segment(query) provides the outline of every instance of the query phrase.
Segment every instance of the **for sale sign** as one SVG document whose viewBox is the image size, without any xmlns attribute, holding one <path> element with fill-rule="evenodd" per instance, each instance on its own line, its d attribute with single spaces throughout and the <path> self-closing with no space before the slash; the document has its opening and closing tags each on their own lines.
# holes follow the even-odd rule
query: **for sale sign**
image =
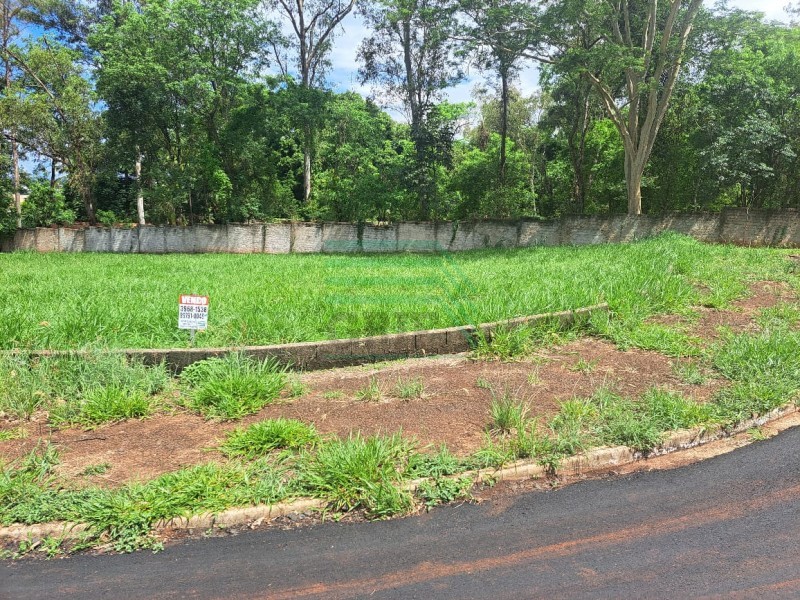
<svg viewBox="0 0 800 600">
<path fill-rule="evenodd" d="M 178 325 L 179 329 L 202 330 L 207 328 L 209 305 L 209 299 L 207 296 L 185 295 L 179 295 L 179 312 Z"/>
</svg>

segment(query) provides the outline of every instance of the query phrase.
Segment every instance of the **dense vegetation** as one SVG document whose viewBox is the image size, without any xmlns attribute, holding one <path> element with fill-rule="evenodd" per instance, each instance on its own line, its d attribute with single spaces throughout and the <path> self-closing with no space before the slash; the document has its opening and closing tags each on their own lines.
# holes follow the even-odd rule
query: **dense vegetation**
<svg viewBox="0 0 800 600">
<path fill-rule="evenodd" d="M 0 93 L 0 230 L 15 228 L 15 190 L 27 194 L 20 225 L 44 225 L 74 221 L 180 223 L 221 222 L 279 218 L 373 220 L 504 217 L 676 210 L 716 210 L 724 206 L 783 207 L 800 205 L 800 30 L 795 26 L 765 22 L 758 14 L 726 9 L 705 10 L 698 0 L 636 3 L 580 0 L 533 4 L 519 0 L 369 0 L 332 3 L 309 0 L 297 6 L 268 0 L 160 0 L 86 3 L 79 0 L 4 0 L 0 14 L 0 59 L 5 75 Z M 368 29 L 359 51 L 360 82 L 371 86 L 375 100 L 331 89 L 330 62 L 342 19 L 352 12 Z M 470 104 L 447 104 L 445 93 L 469 71 L 484 73 L 487 83 Z M 521 70 L 538 63 L 540 92 L 527 97 L 517 90 Z M 406 115 L 403 123 L 390 118 L 387 106 Z M 23 172 L 35 159 L 41 166 L 32 173 Z"/>
</svg>

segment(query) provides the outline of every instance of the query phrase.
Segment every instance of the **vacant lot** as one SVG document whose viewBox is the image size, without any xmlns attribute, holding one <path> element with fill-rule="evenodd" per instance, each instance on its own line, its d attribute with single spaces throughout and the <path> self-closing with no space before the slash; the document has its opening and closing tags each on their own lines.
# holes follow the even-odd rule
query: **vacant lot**
<svg viewBox="0 0 800 600">
<path fill-rule="evenodd" d="M 116 282 L 102 298 L 124 298 L 128 264 L 204 264 L 297 265 L 297 280 L 306 282 L 273 310 L 243 314 L 288 318 L 307 299 L 318 307 L 304 322 L 322 327 L 308 338 L 323 336 L 322 310 L 345 329 L 330 335 L 361 333 L 454 324 L 466 316 L 443 306 L 467 306 L 481 321 L 608 300 L 612 313 L 562 331 L 549 326 L 503 331 L 468 355 L 407 360 L 387 364 L 300 374 L 273 363 L 260 363 L 235 355 L 197 363 L 175 378 L 162 367 L 125 363 L 121 357 L 100 353 L 33 359 L 23 353 L 0 355 L 0 465 L 0 525 L 65 520 L 86 523 L 85 544 L 126 550 L 159 544 L 148 532 L 159 519 L 306 496 L 322 498 L 334 512 L 357 509 L 372 517 L 385 517 L 469 495 L 470 480 L 443 479 L 477 467 L 498 466 L 523 457 L 557 470 L 561 459 L 599 445 L 625 445 L 646 453 L 658 445 L 666 431 L 697 426 L 730 425 L 796 401 L 800 387 L 800 344 L 797 264 L 786 252 L 703 246 L 677 235 L 632 245 L 481 253 L 450 257 L 395 256 L 375 257 L 149 257 L 13 255 L 0 260 L 39 263 L 57 273 L 68 265 L 120 264 L 107 279 Z M 458 289 L 436 284 L 466 302 L 434 305 L 426 313 L 422 295 L 397 298 L 391 290 L 405 274 L 407 290 L 422 290 L 434 272 L 471 282 Z M 408 320 L 361 331 L 363 315 L 391 313 L 393 301 L 409 307 Z M 384 301 L 329 309 L 337 290 L 363 290 Z M 229 286 L 257 294 L 256 276 L 225 274 Z M 62 541 L 46 538 L 13 550 L 58 553 Z M 412 495 L 405 484 L 419 477 L 431 478 Z M 236 294 L 211 278 L 219 294 L 236 301 Z M 337 278 L 326 282 L 320 273 L 341 265 Z M 286 293 L 288 279 L 262 285 Z M 54 290 L 52 279 L 29 286 Z M 55 311 L 57 297 L 45 298 L 42 304 Z M 167 270 L 157 272 L 154 281 L 169 282 Z M 313 288 L 312 266 L 323 285 Z M 81 285 L 94 285 L 84 272 Z"/>
<path fill-rule="evenodd" d="M 0 348 L 65 349 L 84 347 L 178 347 L 188 345 L 188 334 L 177 329 L 177 298 L 180 293 L 208 294 L 211 299 L 210 327 L 196 340 L 199 346 L 252 345 L 352 337 L 493 321 L 518 316 L 579 307 L 606 301 L 623 321 L 640 320 L 655 313 L 682 311 L 693 305 L 718 306 L 745 292 L 747 280 L 786 279 L 786 251 L 708 246 L 678 235 L 668 235 L 632 245 L 484 251 L 452 255 L 335 256 L 331 255 L 172 255 L 0 254 Z"/>
</svg>

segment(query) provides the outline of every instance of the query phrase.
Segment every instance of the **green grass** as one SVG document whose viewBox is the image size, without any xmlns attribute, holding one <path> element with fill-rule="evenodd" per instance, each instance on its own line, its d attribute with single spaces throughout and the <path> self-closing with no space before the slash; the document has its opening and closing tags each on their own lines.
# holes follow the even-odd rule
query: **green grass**
<svg viewBox="0 0 800 600">
<path fill-rule="evenodd" d="M 648 315 L 680 310 L 694 304 L 722 305 L 744 292 L 748 278 L 787 279 L 784 251 L 703 245 L 685 236 L 669 234 L 634 244 L 477 251 L 451 255 L 180 255 L 44 254 L 20 253 L 0 255 L 0 348 L 165 347 L 188 346 L 188 334 L 176 328 L 178 294 L 191 291 L 211 296 L 209 329 L 196 337 L 198 347 L 305 341 L 358 336 L 495 321 L 518 316 L 579 307 L 606 301 L 625 329 L 609 333 L 637 344 L 639 338 L 631 334 Z M 642 343 L 657 344 L 663 332 L 641 333 Z"/>
<path fill-rule="evenodd" d="M 489 429 L 494 432 L 504 434 L 508 434 L 522 429 L 527 419 L 529 408 L 525 403 L 519 401 L 506 391 L 498 398 L 494 396 L 490 408 L 490 420 Z"/>
<path fill-rule="evenodd" d="M 279 366 L 275 360 L 260 361 L 233 352 L 223 358 L 212 358 L 194 363 L 182 371 L 180 379 L 188 397 L 188 405 L 208 418 L 228 420 L 236 419 L 256 412 L 277 398 L 287 382 L 286 368 Z"/>
<path fill-rule="evenodd" d="M 228 507 L 264 503 L 273 503 L 285 498 L 291 491 L 285 484 L 283 471 L 266 462 L 256 462 L 245 464 L 233 463 L 226 465 L 206 464 L 167 474 L 145 483 L 132 483 L 114 490 L 91 487 L 80 489 L 66 487 L 53 473 L 53 467 L 58 464 L 58 454 L 52 446 L 43 445 L 17 464 L 0 468 L 0 523 L 36 523 L 57 520 L 86 523 L 90 527 L 85 537 L 87 546 L 108 542 L 116 551 L 130 551 L 140 548 L 158 548 L 159 544 L 150 534 L 153 525 L 160 520 L 203 512 L 218 512 Z"/>
<path fill-rule="evenodd" d="M 397 485 L 407 478 L 408 464 L 413 451 L 413 445 L 399 434 L 387 437 L 382 436 L 364 437 L 357 434 L 347 439 L 333 439 L 321 445 L 312 453 L 307 454 L 300 463 L 300 482 L 310 494 L 328 500 L 335 510 L 364 509 L 369 516 L 379 518 L 409 511 L 413 506 L 412 495 Z"/>
<path fill-rule="evenodd" d="M 81 473 L 81 475 L 86 476 L 92 476 L 101 475 L 107 472 L 111 468 L 111 464 L 107 462 L 87 466 Z"/>
<path fill-rule="evenodd" d="M 384 393 L 383 388 L 376 378 L 372 377 L 367 385 L 355 392 L 355 399 L 364 402 L 379 402 L 383 397 Z"/>
<path fill-rule="evenodd" d="M 701 365 L 693 361 L 682 361 L 673 363 L 673 370 L 677 376 L 685 383 L 691 385 L 703 385 L 709 378 L 704 371 Z"/>
<path fill-rule="evenodd" d="M 79 401 L 65 402 L 54 407 L 50 414 L 50 421 L 55 425 L 76 424 L 90 427 L 104 423 L 148 416 L 153 410 L 153 400 L 139 391 L 132 391 L 119 387 L 98 385 L 97 387 L 88 389 Z"/>
<path fill-rule="evenodd" d="M 145 416 L 152 410 L 152 397 L 170 388 L 172 384 L 170 376 L 163 365 L 146 366 L 139 362 L 126 360 L 124 356 L 97 352 L 81 356 L 75 355 L 41 358 L 33 358 L 23 353 L 15 355 L 0 355 L 0 413 L 24 419 L 41 409 L 50 411 L 52 423 L 59 424 L 71 423 L 98 424 L 105 421 Z"/>
<path fill-rule="evenodd" d="M 18 439 L 24 439 L 28 437 L 28 433 L 26 429 L 21 427 L 17 427 L 0 431 L 0 441 L 6 441 Z"/>
<path fill-rule="evenodd" d="M 423 381 L 419 376 L 414 378 L 408 379 L 398 378 L 394 390 L 394 395 L 399 398 L 408 400 L 421 398 L 424 393 L 424 385 Z"/>
<path fill-rule="evenodd" d="M 245 428 L 238 428 L 228 434 L 225 442 L 221 445 L 220 450 L 229 457 L 242 457 L 250 459 L 267 454 L 276 449 L 298 450 L 316 441 L 318 437 L 314 427 L 293 419 L 278 418 L 268 420 L 253 424 Z"/>
</svg>

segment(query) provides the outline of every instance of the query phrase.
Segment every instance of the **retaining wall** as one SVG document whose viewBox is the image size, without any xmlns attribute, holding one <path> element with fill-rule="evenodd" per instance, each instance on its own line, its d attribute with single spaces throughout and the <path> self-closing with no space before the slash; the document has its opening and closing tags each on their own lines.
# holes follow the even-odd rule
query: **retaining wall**
<svg viewBox="0 0 800 600">
<path fill-rule="evenodd" d="M 91 227 L 83 229 L 43 228 L 20 230 L 0 244 L 1 251 L 28 250 L 43 252 L 103 252 L 159 254 L 164 253 L 308 253 L 313 252 L 346 253 L 350 252 L 459 251 L 486 248 L 593 244 L 632 241 L 670 230 L 686 234 L 704 242 L 763 246 L 800 247 L 800 214 L 796 210 L 760 211 L 741 209 L 726 209 L 719 213 L 680 213 L 631 217 L 623 215 L 601 216 L 569 216 L 552 221 L 405 222 L 382 226 L 346 223 L 289 223 L 202 225 L 189 227 L 147 226 L 128 229 Z"/>
<path fill-rule="evenodd" d="M 217 348 L 139 349 L 112 351 L 126 355 L 129 359 L 140 360 L 147 364 L 163 363 L 174 372 L 179 372 L 192 363 L 214 357 L 220 357 L 232 352 L 239 352 L 260 360 L 274 358 L 282 364 L 305 370 L 314 370 L 371 363 L 405 358 L 465 352 L 473 348 L 481 336 L 490 341 L 494 330 L 500 326 L 512 329 L 522 325 L 540 322 L 556 322 L 563 327 L 587 319 L 594 313 L 608 311 L 608 304 L 603 304 L 553 313 L 521 317 L 499 322 L 439 329 L 358 338 L 261 346 Z M 35 357 L 84 354 L 80 351 L 39 351 L 31 354 Z"/>
</svg>

